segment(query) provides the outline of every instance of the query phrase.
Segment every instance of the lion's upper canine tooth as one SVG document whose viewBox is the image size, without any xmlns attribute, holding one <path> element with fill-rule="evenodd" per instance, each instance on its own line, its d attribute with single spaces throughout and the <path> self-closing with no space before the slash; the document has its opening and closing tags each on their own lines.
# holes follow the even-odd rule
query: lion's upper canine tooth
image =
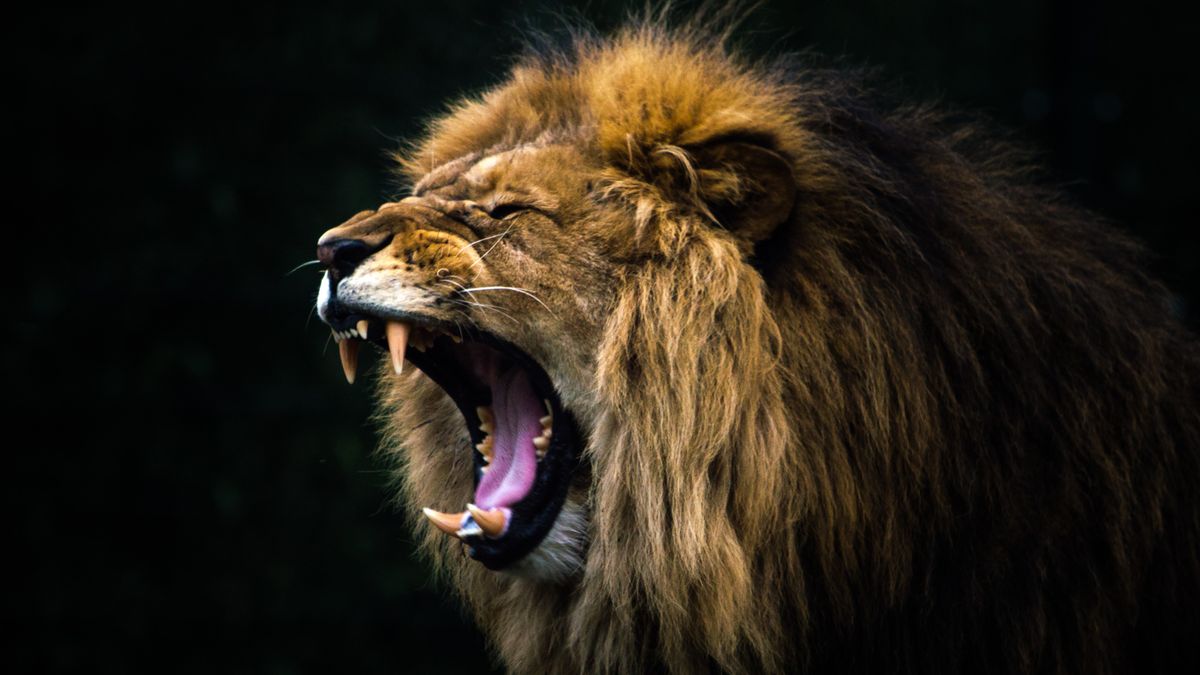
<svg viewBox="0 0 1200 675">
<path fill-rule="evenodd" d="M 357 321 L 357 330 L 360 336 L 363 340 L 367 339 L 369 326 L 369 320 L 364 319 Z"/>
<path fill-rule="evenodd" d="M 338 341 L 339 353 L 341 362 L 346 379 L 351 385 L 355 381 L 358 357 L 358 350 L 360 343 L 354 340 L 344 339 Z"/>
<path fill-rule="evenodd" d="M 386 325 L 386 335 L 393 367 L 396 374 L 402 374 L 405 352 L 411 327 L 409 323 L 391 320 L 387 320 Z"/>
<path fill-rule="evenodd" d="M 487 536 L 493 538 L 498 537 L 503 534 L 506 524 L 506 517 L 504 512 L 500 508 L 495 508 L 485 511 L 473 504 L 468 504 L 467 507 L 473 519 Z"/>
<path fill-rule="evenodd" d="M 423 514 L 439 529 L 447 534 L 456 535 L 462 524 L 466 512 L 462 512 L 454 514 L 442 513 L 429 508 L 423 508 Z"/>
</svg>

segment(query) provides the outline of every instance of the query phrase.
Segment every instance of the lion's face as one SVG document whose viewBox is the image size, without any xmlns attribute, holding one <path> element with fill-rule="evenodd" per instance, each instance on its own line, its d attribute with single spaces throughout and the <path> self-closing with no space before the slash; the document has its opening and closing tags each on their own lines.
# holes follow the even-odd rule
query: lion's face
<svg viewBox="0 0 1200 675">
<path fill-rule="evenodd" d="M 421 147 L 401 160 L 414 187 L 411 196 L 358 215 L 320 237 L 318 254 L 329 270 L 320 287 L 319 314 L 334 330 L 348 377 L 353 380 L 359 344 L 369 341 L 388 351 L 394 372 L 385 376 L 381 401 L 391 446 L 401 448 L 407 499 L 439 529 L 465 543 L 468 554 L 491 569 L 517 570 L 535 578 L 562 580 L 582 570 L 583 561 L 631 555 L 631 527 L 620 518 L 637 518 L 645 546 L 664 551 L 654 538 L 679 537 L 674 550 L 701 549 L 689 528 L 664 528 L 666 500 L 692 516 L 688 527 L 722 527 L 700 516 L 711 496 L 696 487 L 697 476 L 728 491 L 727 471 L 749 481 L 769 463 L 735 469 L 736 456 L 714 447 L 747 420 L 730 416 L 730 377 L 747 380 L 741 404 L 776 390 L 758 378 L 772 360 L 772 321 L 764 311 L 759 279 L 750 262 L 755 244 L 791 215 L 797 184 L 787 152 L 797 139 L 746 128 L 746 120 L 767 116 L 728 113 L 759 101 L 752 82 L 712 92 L 678 77 L 640 83 L 642 66 L 625 72 L 597 61 L 595 71 L 518 70 L 509 83 L 436 123 Z M 639 100 L 661 98 L 664 116 L 620 98 L 639 89 Z M 704 386 L 707 376 L 726 380 L 725 389 Z M 665 55 L 646 52 L 646 61 L 660 64 Z M 689 76 L 706 77 L 706 70 L 688 66 Z"/>
<path fill-rule="evenodd" d="M 524 561 L 520 568 L 557 577 L 573 572 L 582 558 L 583 499 L 573 493 L 565 510 L 592 416 L 595 352 L 613 296 L 616 266 L 606 252 L 613 231 L 590 195 L 596 177 L 593 162 L 570 144 L 526 145 L 463 156 L 434 169 L 418 182 L 410 197 L 358 215 L 321 236 L 319 255 L 329 268 L 320 286 L 318 312 L 334 331 L 348 379 L 353 381 L 360 343 L 369 341 L 390 352 L 391 372 L 383 372 L 385 397 L 395 402 L 401 428 L 431 425 L 437 444 L 423 448 L 415 438 L 409 453 L 441 456 L 411 461 L 449 461 L 446 471 L 459 474 L 432 481 L 445 486 L 425 507 L 432 524 L 466 543 L 471 556 L 493 569 L 510 568 L 544 543 L 557 521 L 565 520 L 549 543 L 555 549 L 540 566 Z M 425 374 L 407 377 L 405 359 Z M 472 484 L 464 499 L 460 488 Z M 435 385 L 444 395 L 428 392 Z"/>
</svg>

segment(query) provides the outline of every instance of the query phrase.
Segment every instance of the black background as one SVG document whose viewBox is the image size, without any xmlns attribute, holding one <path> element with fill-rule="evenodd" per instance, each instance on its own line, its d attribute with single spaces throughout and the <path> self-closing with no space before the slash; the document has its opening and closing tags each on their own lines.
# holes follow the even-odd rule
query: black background
<svg viewBox="0 0 1200 675">
<path fill-rule="evenodd" d="M 427 4 L 394 2 L 326 7 L 200 4 L 82 10 L 47 6 L 5 19 L 2 63 L 6 88 L 3 131 L 8 162 L 5 323 L 0 363 L 10 399 L 5 405 L 10 559 L 16 562 L 5 593 L 18 671 L 299 672 L 481 672 L 489 667 L 482 639 L 412 551 L 411 536 L 393 508 L 383 461 L 373 456 L 368 387 L 345 385 L 324 328 L 308 317 L 319 278 L 313 268 L 287 272 L 311 257 L 319 233 L 394 194 L 386 154 L 453 98 L 499 81 L 519 44 L 522 21 L 552 27 L 558 20 L 544 10 L 565 5 L 472 0 Z M 1200 239 L 1195 230 L 1197 122 L 1194 30 L 1164 3 L 910 0 L 769 2 L 748 21 L 745 42 L 754 52 L 807 49 L 875 67 L 913 99 L 937 99 L 985 114 L 1041 149 L 1048 174 L 1074 197 L 1145 241 L 1189 324 L 1200 289 Z M 571 5 L 602 28 L 620 21 L 622 2 Z"/>
</svg>

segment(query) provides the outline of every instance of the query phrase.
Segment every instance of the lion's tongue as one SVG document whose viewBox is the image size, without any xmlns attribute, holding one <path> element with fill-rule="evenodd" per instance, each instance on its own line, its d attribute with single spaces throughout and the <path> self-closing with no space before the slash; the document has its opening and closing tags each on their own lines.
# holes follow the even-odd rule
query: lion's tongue
<svg viewBox="0 0 1200 675">
<path fill-rule="evenodd" d="M 528 494 L 536 476 L 537 460 L 533 440 L 541 434 L 540 418 L 546 413 L 524 370 L 514 366 L 495 374 L 491 383 L 494 420 L 492 458 L 487 471 L 476 489 L 475 504 L 485 510 L 497 507 L 510 507 Z"/>
</svg>

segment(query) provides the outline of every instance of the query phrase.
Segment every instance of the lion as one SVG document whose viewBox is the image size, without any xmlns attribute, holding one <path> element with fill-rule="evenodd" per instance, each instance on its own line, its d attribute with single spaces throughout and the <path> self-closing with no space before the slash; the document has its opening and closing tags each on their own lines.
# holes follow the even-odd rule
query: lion
<svg viewBox="0 0 1200 675">
<path fill-rule="evenodd" d="M 412 191 L 327 231 L 317 245 L 326 270 L 317 301 L 352 383 L 363 342 L 382 348 L 377 396 L 386 452 L 397 459 L 401 493 L 433 564 L 467 604 L 505 667 L 514 672 L 1114 673 L 1184 671 L 1197 663 L 1200 543 L 1200 346 L 1168 309 L 1166 290 L 1144 272 L 1142 249 L 1095 216 L 1039 184 L 1026 156 L 990 134 L 926 106 L 884 104 L 859 73 L 740 57 L 721 33 L 641 21 L 604 38 L 581 32 L 566 47 L 537 49 L 517 62 L 501 85 L 457 103 L 397 158 Z"/>
</svg>

